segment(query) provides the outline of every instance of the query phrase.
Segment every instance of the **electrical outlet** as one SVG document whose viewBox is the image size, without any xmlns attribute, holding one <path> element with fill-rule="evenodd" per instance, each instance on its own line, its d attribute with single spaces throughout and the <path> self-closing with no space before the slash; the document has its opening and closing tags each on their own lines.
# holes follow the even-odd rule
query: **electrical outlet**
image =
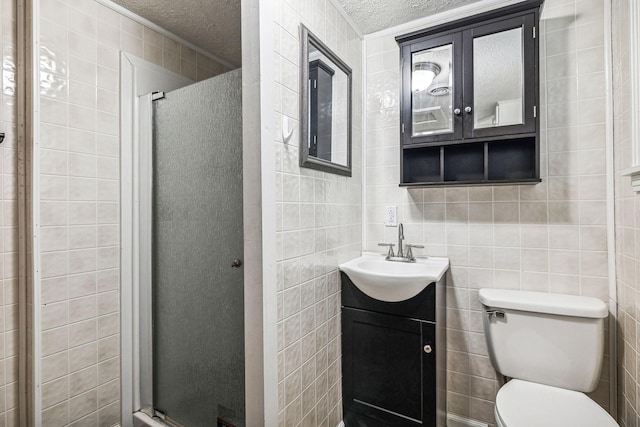
<svg viewBox="0 0 640 427">
<path fill-rule="evenodd" d="M 385 212 L 384 225 L 389 227 L 396 226 L 397 226 L 397 207 L 395 206 L 386 206 L 385 208 Z"/>
</svg>

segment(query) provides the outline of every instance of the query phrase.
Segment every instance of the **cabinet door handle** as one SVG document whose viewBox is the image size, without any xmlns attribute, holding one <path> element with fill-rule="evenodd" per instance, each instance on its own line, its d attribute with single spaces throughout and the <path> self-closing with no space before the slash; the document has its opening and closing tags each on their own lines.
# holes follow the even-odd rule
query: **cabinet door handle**
<svg viewBox="0 0 640 427">
<path fill-rule="evenodd" d="M 472 110 L 471 106 L 467 106 L 465 109 L 466 114 L 467 113 L 471 113 L 472 111 Z"/>
<path fill-rule="evenodd" d="M 455 115 L 459 116 L 461 113 L 461 112 L 460 108 L 455 108 L 453 111 Z"/>
<path fill-rule="evenodd" d="M 432 351 L 432 347 L 429 345 L 425 345 L 424 348 L 423 347 L 425 353 L 431 353 Z"/>
</svg>

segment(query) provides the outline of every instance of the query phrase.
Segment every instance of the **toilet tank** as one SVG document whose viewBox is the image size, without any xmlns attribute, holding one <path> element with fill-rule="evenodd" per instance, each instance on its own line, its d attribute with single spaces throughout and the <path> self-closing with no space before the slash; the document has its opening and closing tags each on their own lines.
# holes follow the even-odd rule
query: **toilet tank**
<svg viewBox="0 0 640 427">
<path fill-rule="evenodd" d="M 487 313 L 483 317 L 485 335 L 490 358 L 495 369 L 505 376 L 582 392 L 590 392 L 595 388 L 599 380 L 604 351 L 604 325 L 608 312 L 606 304 L 596 298 L 535 292 L 494 289 L 480 289 L 479 298 Z M 498 313 L 488 314 L 495 309 Z"/>
</svg>

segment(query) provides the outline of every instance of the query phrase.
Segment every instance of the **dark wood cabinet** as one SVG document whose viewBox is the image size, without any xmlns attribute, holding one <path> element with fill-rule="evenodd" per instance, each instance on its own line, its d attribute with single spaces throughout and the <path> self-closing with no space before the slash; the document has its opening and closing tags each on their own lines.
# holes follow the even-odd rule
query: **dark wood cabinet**
<svg viewBox="0 0 640 427">
<path fill-rule="evenodd" d="M 444 427 L 446 376 L 445 369 L 444 300 L 439 311 L 436 297 L 444 298 L 444 281 L 431 283 L 421 293 L 406 301 L 391 303 L 377 301 L 362 293 L 349 279 L 346 275 L 342 273 L 342 335 L 343 391 L 344 419 L 346 427 L 412 427 L 417 426 Z"/>
<path fill-rule="evenodd" d="M 422 350 L 425 345 L 435 346 L 435 323 L 349 308 L 344 308 L 342 312 L 343 330 L 343 355 L 345 366 L 343 390 L 345 398 L 349 400 L 350 411 L 381 421 L 380 425 L 405 426 L 435 426 L 435 390 L 431 392 L 431 387 L 423 387 L 423 384 L 435 384 L 435 352 L 427 354 Z M 347 422 L 347 426 L 351 427 L 352 423 Z M 423 394 L 423 388 L 428 392 Z"/>
<path fill-rule="evenodd" d="M 397 37 L 401 54 L 401 186 L 539 183 L 539 101 L 538 40 L 537 31 L 542 0 L 528 0 L 518 4 L 417 32 Z"/>
</svg>

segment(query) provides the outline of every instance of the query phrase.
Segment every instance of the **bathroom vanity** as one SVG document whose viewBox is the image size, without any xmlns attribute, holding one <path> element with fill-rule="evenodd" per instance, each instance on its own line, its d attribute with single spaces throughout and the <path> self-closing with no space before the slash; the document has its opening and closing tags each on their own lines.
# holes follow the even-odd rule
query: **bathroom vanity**
<svg viewBox="0 0 640 427">
<path fill-rule="evenodd" d="M 342 307 L 342 358 L 344 423 L 347 427 L 358 426 L 364 427 L 445 426 L 446 407 L 445 300 L 445 281 L 444 272 L 448 266 L 448 259 L 445 267 L 437 281 L 432 281 L 416 295 L 408 299 L 396 302 L 382 301 L 369 296 L 358 288 L 345 272 L 341 271 Z"/>
</svg>

